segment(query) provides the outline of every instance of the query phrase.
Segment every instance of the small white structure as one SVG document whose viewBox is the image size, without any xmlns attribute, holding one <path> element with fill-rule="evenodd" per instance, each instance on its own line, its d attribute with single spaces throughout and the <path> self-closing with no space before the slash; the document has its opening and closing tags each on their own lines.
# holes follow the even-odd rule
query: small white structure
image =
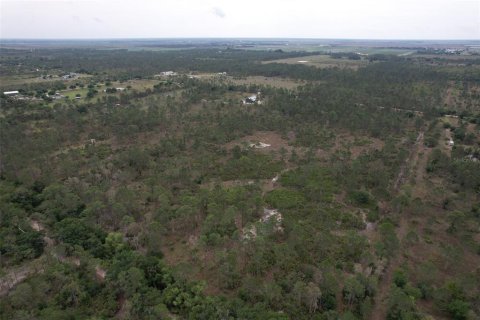
<svg viewBox="0 0 480 320">
<path fill-rule="evenodd" d="M 177 75 L 177 73 L 173 71 L 166 71 L 162 72 L 158 75 L 154 75 L 158 77 L 159 76 L 173 76 Z"/>
<path fill-rule="evenodd" d="M 77 73 L 71 72 L 70 73 L 63 75 L 62 78 L 64 80 L 73 79 L 77 77 Z"/>
<path fill-rule="evenodd" d="M 262 101 L 261 103 L 260 98 L 261 92 L 256 93 L 258 94 L 254 94 L 245 98 L 246 99 L 242 100 L 243 104 L 253 104 L 257 103 L 258 104 L 262 104 Z"/>
<path fill-rule="evenodd" d="M 125 91 L 126 89 L 122 87 L 120 87 L 115 89 L 118 91 Z"/>
<path fill-rule="evenodd" d="M 455 48 L 448 48 L 444 50 L 445 53 L 450 54 L 458 54 L 462 52 L 462 50 Z"/>
<path fill-rule="evenodd" d="M 257 95 L 252 95 L 246 98 L 242 101 L 244 105 L 245 104 L 253 104 L 257 102 Z"/>
<path fill-rule="evenodd" d="M 449 142 L 448 143 L 449 146 L 454 146 L 454 142 L 453 139 L 450 138 Z"/>
<path fill-rule="evenodd" d="M 268 147 L 272 146 L 271 145 L 266 143 L 260 142 L 256 143 L 252 143 L 249 145 L 251 148 L 262 149 Z"/>
<path fill-rule="evenodd" d="M 6 91 L 2 93 L 6 96 L 11 96 L 18 95 L 19 93 L 19 91 Z"/>
</svg>

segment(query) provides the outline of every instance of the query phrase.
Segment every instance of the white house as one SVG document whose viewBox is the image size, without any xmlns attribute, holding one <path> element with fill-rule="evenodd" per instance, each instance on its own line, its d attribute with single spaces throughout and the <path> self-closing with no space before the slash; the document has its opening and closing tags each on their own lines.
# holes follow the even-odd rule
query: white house
<svg viewBox="0 0 480 320">
<path fill-rule="evenodd" d="M 159 76 L 173 76 L 177 75 L 177 73 L 173 71 L 163 71 L 165 72 L 161 72 L 160 75 L 154 75 L 158 77 Z"/>
<path fill-rule="evenodd" d="M 19 91 L 6 91 L 2 93 L 6 96 L 11 96 L 18 95 L 19 93 Z"/>
</svg>

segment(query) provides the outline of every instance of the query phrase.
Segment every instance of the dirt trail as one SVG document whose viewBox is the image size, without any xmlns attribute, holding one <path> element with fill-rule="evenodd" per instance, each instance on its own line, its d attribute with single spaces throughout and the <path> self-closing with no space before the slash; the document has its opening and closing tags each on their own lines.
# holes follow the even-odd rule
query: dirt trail
<svg viewBox="0 0 480 320">
<path fill-rule="evenodd" d="M 42 256 L 32 261 L 29 261 L 28 263 L 9 270 L 5 275 L 0 278 L 0 297 L 7 295 L 11 289 L 13 289 L 16 285 L 20 283 L 32 275 L 36 273 L 42 273 L 44 270 L 42 266 L 43 262 L 43 256 Z"/>
<path fill-rule="evenodd" d="M 387 301 L 393 278 L 393 272 L 401 265 L 403 258 L 400 248 L 391 259 L 379 283 L 378 291 L 375 297 L 375 303 L 371 315 L 371 320 L 382 320 L 386 319 L 387 311 Z M 416 174 L 415 180 L 420 183 L 419 179 L 423 179 L 424 175 L 418 175 L 418 173 L 425 170 L 426 161 L 422 161 L 425 157 L 421 158 L 419 155 L 425 151 L 424 142 L 424 133 L 420 132 L 412 148 L 409 156 L 401 168 L 393 187 L 394 193 L 398 193 L 411 174 Z M 407 233 L 408 229 L 408 220 L 404 215 L 400 215 L 399 223 L 395 233 L 401 244 Z M 416 167 L 416 171 L 410 170 Z"/>
<path fill-rule="evenodd" d="M 26 279 L 32 275 L 36 273 L 40 273 L 44 271 L 42 267 L 40 267 L 42 264 L 42 259 L 44 259 L 45 253 L 43 255 L 34 260 L 28 262 L 20 266 L 7 270 L 4 275 L 0 278 L 0 297 L 5 295 L 18 284 Z M 29 222 L 31 227 L 38 232 L 45 230 L 44 226 L 39 222 L 35 220 L 30 220 Z M 44 237 L 44 241 L 46 245 L 45 250 L 53 245 L 53 240 L 46 235 Z"/>
<path fill-rule="evenodd" d="M 395 193 L 399 193 L 398 192 L 400 188 L 405 182 L 408 177 L 408 170 L 414 166 L 414 164 L 418 161 L 419 155 L 423 146 L 424 137 L 424 133 L 420 132 L 416 139 L 415 143 L 408 158 L 407 158 L 402 166 L 394 184 L 393 189 Z"/>
<path fill-rule="evenodd" d="M 445 94 L 444 101 L 447 106 L 453 106 L 454 104 L 453 89 L 453 85 L 451 84 L 447 89 Z"/>
<path fill-rule="evenodd" d="M 428 186 L 426 182 L 426 177 L 427 175 L 426 168 L 428 164 L 428 160 L 431 154 L 433 149 L 423 144 L 419 146 L 418 157 L 416 161 L 416 166 L 414 174 L 415 181 L 415 185 L 413 187 L 413 193 L 412 191 L 413 198 L 427 199 L 428 195 Z"/>
<path fill-rule="evenodd" d="M 42 273 L 44 272 L 44 265 L 46 265 L 45 259 L 50 259 L 47 257 L 52 257 L 63 263 L 69 263 L 78 267 L 81 263 L 79 259 L 74 257 L 66 257 L 62 255 L 59 255 L 53 251 L 53 246 L 55 245 L 55 241 L 48 236 L 48 231 L 41 222 L 31 219 L 29 222 L 31 227 L 38 232 L 44 231 L 45 233 L 43 239 L 45 243 L 44 253 L 39 257 L 24 264 L 5 271 L 4 275 L 0 276 L 0 297 L 7 295 L 18 284 L 35 274 Z M 107 272 L 100 266 L 96 266 L 95 273 L 96 276 L 99 281 L 104 281 Z"/>
</svg>

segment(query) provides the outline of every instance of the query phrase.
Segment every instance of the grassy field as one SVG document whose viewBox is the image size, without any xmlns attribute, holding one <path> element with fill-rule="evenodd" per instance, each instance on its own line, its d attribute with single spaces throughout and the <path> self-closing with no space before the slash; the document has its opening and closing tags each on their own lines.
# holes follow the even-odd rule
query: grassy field
<svg viewBox="0 0 480 320">
<path fill-rule="evenodd" d="M 75 99 L 76 95 L 79 94 L 83 98 L 85 98 L 86 94 L 87 94 L 88 90 L 87 88 L 78 88 L 74 89 L 61 91 L 60 94 L 69 98 L 70 99 Z"/>
<path fill-rule="evenodd" d="M 83 80 L 92 76 L 85 74 L 79 74 L 78 77 L 72 79 L 64 80 L 62 78 L 56 77 L 43 79 L 39 75 L 31 74 L 23 74 L 25 75 L 5 76 L 0 76 L 0 87 L 10 87 L 19 86 L 38 83 L 45 83 L 57 81 L 63 81 L 69 85 L 79 80 Z"/>
<path fill-rule="evenodd" d="M 105 88 L 126 88 L 126 90 L 134 90 L 143 91 L 147 89 L 152 89 L 154 85 L 160 82 L 159 80 L 131 80 L 123 82 L 112 82 L 110 86 L 107 87 L 103 82 L 95 86 L 95 90 L 99 91 L 95 97 L 97 98 L 113 94 L 104 93 Z M 77 94 L 80 94 L 83 99 L 85 97 L 89 90 L 87 87 L 81 88 L 78 87 L 74 89 L 69 89 L 60 91 L 61 95 L 67 96 L 71 99 L 74 99 Z M 121 93 L 119 92 L 115 93 L 112 95 L 118 95 Z"/>
<path fill-rule="evenodd" d="M 435 59 L 454 60 L 452 61 L 459 60 L 474 60 L 478 59 L 478 56 L 465 54 L 456 55 L 452 54 L 428 54 L 416 53 L 411 55 L 413 56 L 411 57 L 416 57 L 428 59 Z"/>
<path fill-rule="evenodd" d="M 397 48 L 393 48 L 373 47 L 368 47 L 344 46 L 329 46 L 324 48 L 320 51 L 333 52 L 354 52 L 366 54 L 386 54 L 399 55 L 413 52 L 416 50 L 409 49 Z"/>
<path fill-rule="evenodd" d="M 316 44 L 302 44 L 288 43 L 290 44 L 266 45 L 257 45 L 252 47 L 248 47 L 249 50 L 282 50 L 288 52 L 295 51 L 318 52 L 323 52 L 327 53 L 336 52 L 355 52 L 367 54 L 395 54 L 399 55 L 414 51 L 416 50 L 401 48 L 389 48 L 385 47 L 365 46 L 354 46 L 338 45 Z"/>
<path fill-rule="evenodd" d="M 369 62 L 366 60 L 359 60 L 339 59 L 335 59 L 327 55 L 311 55 L 313 56 L 308 56 L 292 58 L 275 60 L 269 61 L 265 61 L 262 63 L 275 63 L 298 64 L 302 64 L 315 67 L 322 68 L 330 68 L 334 67 L 345 68 L 357 69 L 366 66 Z"/>
</svg>

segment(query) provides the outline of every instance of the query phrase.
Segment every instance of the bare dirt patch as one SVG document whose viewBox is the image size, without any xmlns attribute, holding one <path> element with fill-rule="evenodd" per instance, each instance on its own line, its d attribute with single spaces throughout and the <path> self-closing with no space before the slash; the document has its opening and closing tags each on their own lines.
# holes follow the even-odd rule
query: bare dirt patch
<svg viewBox="0 0 480 320">
<path fill-rule="evenodd" d="M 268 144 L 268 147 L 254 149 L 260 152 L 267 152 L 269 153 L 273 151 L 277 152 L 284 148 L 289 152 L 294 148 L 291 144 L 293 143 L 293 139 L 288 137 L 285 139 L 281 137 L 281 135 L 275 132 L 267 131 L 259 131 L 252 135 L 246 136 L 239 139 L 232 141 L 224 146 L 229 150 L 238 145 L 243 145 L 248 147 L 252 144 L 260 143 Z"/>
<path fill-rule="evenodd" d="M 472 123 L 468 123 L 466 129 L 468 133 L 472 133 L 476 135 L 477 137 L 477 139 L 480 133 L 480 131 L 476 129 L 478 125 Z"/>
<path fill-rule="evenodd" d="M 44 230 L 44 226 L 40 223 L 39 222 L 34 220 L 30 220 L 30 225 L 32 228 L 33 229 L 38 232 Z"/>
</svg>

